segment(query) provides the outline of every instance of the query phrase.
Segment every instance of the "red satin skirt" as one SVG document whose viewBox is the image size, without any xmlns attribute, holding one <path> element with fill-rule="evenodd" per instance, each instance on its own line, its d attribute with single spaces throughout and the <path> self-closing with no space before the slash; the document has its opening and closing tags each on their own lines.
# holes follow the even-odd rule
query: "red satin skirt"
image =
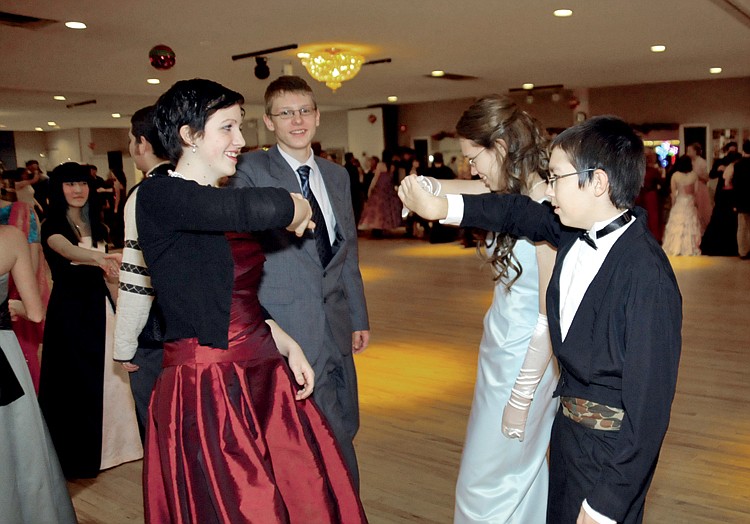
<svg viewBox="0 0 750 524">
<path fill-rule="evenodd" d="M 271 344 L 266 351 L 241 342 L 225 350 L 200 346 L 194 338 L 165 344 L 164 368 L 152 396 L 144 462 L 145 522 L 157 524 L 180 523 L 249 523 L 268 524 L 277 523 L 322 524 L 367 522 L 362 506 L 331 432 L 312 400 L 296 401 L 294 380 L 286 362 Z"/>
</svg>

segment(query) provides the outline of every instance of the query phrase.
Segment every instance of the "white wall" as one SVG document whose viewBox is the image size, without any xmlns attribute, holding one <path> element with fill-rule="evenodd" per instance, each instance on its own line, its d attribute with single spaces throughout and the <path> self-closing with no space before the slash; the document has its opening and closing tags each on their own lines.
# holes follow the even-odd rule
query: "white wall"
<svg viewBox="0 0 750 524">
<path fill-rule="evenodd" d="M 49 164 L 46 142 L 46 133 L 42 132 L 13 132 L 16 159 L 18 167 L 24 166 L 26 161 L 33 160 L 38 160 L 41 168 L 44 172 L 48 172 L 53 166 Z"/>
<path fill-rule="evenodd" d="M 348 120 L 347 111 L 328 111 L 321 113 L 320 124 L 317 130 L 314 140 L 321 143 L 322 149 L 327 150 L 332 149 L 341 150 L 344 152 L 348 151 L 348 131 L 347 133 Z M 343 165 L 343 153 L 338 160 Z"/>
<path fill-rule="evenodd" d="M 351 152 L 361 161 L 362 166 L 366 168 L 364 161 L 365 157 L 374 156 L 380 156 L 384 148 L 384 141 L 383 118 L 382 109 L 378 107 L 353 110 L 347 111 L 347 123 L 348 149 L 345 150 Z M 375 121 L 371 122 L 373 116 Z"/>
</svg>

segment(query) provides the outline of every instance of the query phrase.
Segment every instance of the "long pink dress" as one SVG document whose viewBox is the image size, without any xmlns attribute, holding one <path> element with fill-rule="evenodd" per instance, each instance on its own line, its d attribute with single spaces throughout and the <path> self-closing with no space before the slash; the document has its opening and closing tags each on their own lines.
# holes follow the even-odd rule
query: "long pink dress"
<svg viewBox="0 0 750 524">
<path fill-rule="evenodd" d="M 31 205 L 17 200 L 11 205 L 0 209 L 0 223 L 13 226 L 23 231 L 27 238 L 31 249 L 36 251 L 38 262 L 36 269 L 36 278 L 44 308 L 46 309 L 50 295 L 49 270 L 41 249 L 39 220 Z M 44 322 L 34 323 L 22 318 L 18 318 L 12 321 L 12 327 L 20 345 L 29 369 L 35 391 L 38 393 L 40 372 L 39 347 L 43 340 Z M 9 299 L 20 299 L 11 278 L 9 290 Z"/>
<path fill-rule="evenodd" d="M 378 166 L 369 197 L 365 204 L 360 221 L 359 229 L 363 230 L 374 229 L 383 230 L 394 229 L 402 225 L 401 213 L 403 207 L 394 187 L 392 174 L 388 170 L 385 164 L 381 162 Z"/>
</svg>

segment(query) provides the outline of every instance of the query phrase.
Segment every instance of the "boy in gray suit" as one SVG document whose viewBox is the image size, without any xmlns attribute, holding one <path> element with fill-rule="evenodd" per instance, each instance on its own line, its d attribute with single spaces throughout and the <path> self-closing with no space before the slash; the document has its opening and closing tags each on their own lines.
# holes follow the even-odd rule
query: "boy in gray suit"
<svg viewBox="0 0 750 524">
<path fill-rule="evenodd" d="M 314 400 L 325 416 L 338 442 L 356 486 L 360 483 L 353 441 L 359 426 L 357 381 L 353 355 L 364 350 L 369 343 L 369 326 L 362 279 L 359 268 L 356 225 L 353 214 L 348 174 L 343 167 L 313 155 L 311 146 L 320 118 L 313 92 L 304 80 L 295 76 L 282 76 L 270 84 L 265 93 L 265 125 L 276 137 L 277 145 L 267 151 L 260 150 L 240 156 L 236 175 L 230 178 L 229 187 L 281 187 L 310 199 L 316 230 L 300 239 L 281 230 L 264 232 L 258 236 L 267 258 L 259 292 L 260 301 L 277 323 L 300 344 L 315 372 Z"/>
</svg>

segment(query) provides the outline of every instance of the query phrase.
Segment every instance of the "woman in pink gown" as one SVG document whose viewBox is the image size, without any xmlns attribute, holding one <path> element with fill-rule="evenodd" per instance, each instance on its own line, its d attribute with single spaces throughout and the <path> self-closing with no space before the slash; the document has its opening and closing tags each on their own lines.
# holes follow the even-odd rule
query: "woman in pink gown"
<svg viewBox="0 0 750 524">
<path fill-rule="evenodd" d="M 25 234 L 30 246 L 32 263 L 43 306 L 45 310 L 49 301 L 50 289 L 48 274 L 49 270 L 42 252 L 40 240 L 40 226 L 39 219 L 32 206 L 24 202 L 18 201 L 11 203 L 0 200 L 0 224 L 13 226 L 19 229 Z M 38 394 L 40 371 L 39 349 L 43 339 L 44 327 L 44 320 L 37 323 L 29 321 L 21 316 L 14 316 L 12 323 L 13 329 L 21 347 L 30 373 L 35 390 Z M 20 298 L 12 280 L 9 285 L 9 297 L 11 301 L 16 301 Z"/>
<path fill-rule="evenodd" d="M 249 231 L 282 227 L 300 236 L 311 225 L 308 201 L 278 188 L 218 189 L 219 178 L 234 175 L 238 155 L 244 143 L 240 130 L 243 96 L 209 80 L 179 81 L 158 99 L 156 110 L 158 131 L 176 171 L 146 179 L 140 187 L 136 207 L 139 240 L 166 322 L 163 370 L 156 384 L 149 409 L 144 470 L 145 519 L 150 523 L 283 523 L 366 523 L 364 511 L 333 435 L 311 398 L 315 377 L 300 347 L 264 313 L 256 293 L 262 275 L 264 254 Z"/>
<path fill-rule="evenodd" d="M 383 155 L 383 161 L 378 164 L 375 171 L 375 175 L 368 192 L 368 197 L 363 210 L 359 225 L 359 230 L 372 230 L 374 236 L 380 235 L 383 231 L 398 228 L 403 224 L 401 214 L 403 207 L 397 195 L 394 183 L 395 164 L 390 153 L 386 151 Z"/>
</svg>

